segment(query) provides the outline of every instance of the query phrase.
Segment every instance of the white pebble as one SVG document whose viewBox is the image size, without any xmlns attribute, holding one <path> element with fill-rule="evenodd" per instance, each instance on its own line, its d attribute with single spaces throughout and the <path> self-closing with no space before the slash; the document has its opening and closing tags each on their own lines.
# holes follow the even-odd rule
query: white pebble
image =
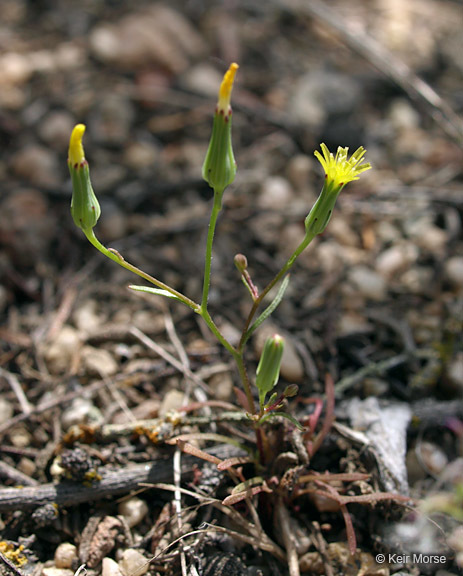
<svg viewBox="0 0 463 576">
<path fill-rule="evenodd" d="M 118 513 L 124 517 L 129 527 L 131 528 L 135 526 L 141 522 L 148 512 L 148 507 L 145 501 L 137 497 L 133 497 L 129 499 L 120 503 L 118 507 Z"/>
<path fill-rule="evenodd" d="M 386 294 L 386 284 L 384 279 L 374 271 L 364 266 L 357 266 L 352 269 L 349 275 L 349 279 L 364 297 L 372 300 L 379 301 L 385 298 Z"/>
<path fill-rule="evenodd" d="M 119 566 L 122 572 L 126 576 L 141 576 L 147 572 L 149 568 L 149 562 L 141 553 L 136 550 L 132 549 L 127 549 L 122 552 L 122 557 L 119 562 Z"/>
<path fill-rule="evenodd" d="M 122 576 L 122 573 L 120 569 L 118 564 L 112 558 L 105 557 L 102 561 L 102 576 Z"/>
<path fill-rule="evenodd" d="M 263 184 L 258 199 L 258 206 L 263 209 L 278 210 L 282 209 L 288 206 L 288 203 L 292 201 L 293 193 L 290 184 L 286 179 L 279 176 L 271 176 L 266 179 Z"/>
<path fill-rule="evenodd" d="M 75 560 L 77 560 L 77 548 L 72 543 L 65 542 L 56 547 L 54 558 L 56 568 L 71 568 Z"/>
<path fill-rule="evenodd" d="M 13 415 L 14 409 L 13 410 L 13 405 L 4 398 L 0 396 L 0 424 L 2 424 L 10 419 Z"/>
<path fill-rule="evenodd" d="M 57 567 L 52 566 L 50 567 L 44 567 L 42 570 L 41 575 L 44 576 L 74 576 L 74 571 L 70 569 L 61 568 L 57 568 Z"/>
<path fill-rule="evenodd" d="M 448 259 L 445 265 L 445 274 L 447 278 L 451 284 L 458 288 L 463 288 L 463 256 L 455 256 Z"/>
<path fill-rule="evenodd" d="M 408 268 L 411 264 L 415 262 L 418 256 L 418 248 L 411 244 L 403 244 L 401 245 L 396 245 L 382 252 L 377 259 L 376 268 L 381 275 L 388 279 Z"/>
</svg>

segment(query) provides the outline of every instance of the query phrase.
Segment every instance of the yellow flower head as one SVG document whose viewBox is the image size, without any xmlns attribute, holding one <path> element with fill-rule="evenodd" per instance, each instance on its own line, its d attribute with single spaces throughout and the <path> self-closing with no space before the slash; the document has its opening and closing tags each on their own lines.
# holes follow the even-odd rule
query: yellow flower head
<svg viewBox="0 0 463 576">
<path fill-rule="evenodd" d="M 86 126 L 82 124 L 77 124 L 74 128 L 71 135 L 70 139 L 68 157 L 69 161 L 72 166 L 78 165 L 85 160 L 84 151 L 82 143 L 82 139 L 85 131 L 86 130 Z"/>
<path fill-rule="evenodd" d="M 232 63 L 224 76 L 223 80 L 220 87 L 219 93 L 219 97 L 217 105 L 217 110 L 225 115 L 229 114 L 231 110 L 230 103 L 231 94 L 236 73 L 239 67 L 237 63 Z"/>
<path fill-rule="evenodd" d="M 359 174 L 371 168 L 370 163 L 362 164 L 366 150 L 360 146 L 348 160 L 348 147 L 339 147 L 335 156 L 329 151 L 326 145 L 322 142 L 321 147 L 323 153 L 323 157 L 318 150 L 314 153 L 324 169 L 326 177 L 326 183 L 328 187 L 341 188 L 345 186 L 348 182 L 359 179 Z"/>
</svg>

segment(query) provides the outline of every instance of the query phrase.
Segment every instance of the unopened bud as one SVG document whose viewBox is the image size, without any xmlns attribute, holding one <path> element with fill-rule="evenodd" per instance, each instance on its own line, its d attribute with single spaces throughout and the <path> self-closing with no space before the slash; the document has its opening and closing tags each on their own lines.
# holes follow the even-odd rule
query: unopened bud
<svg viewBox="0 0 463 576">
<path fill-rule="evenodd" d="M 218 101 L 214 117 L 212 133 L 208 149 L 202 170 L 203 177 L 214 191 L 221 192 L 230 184 L 234 181 L 236 173 L 236 164 L 232 148 L 231 131 L 232 110 L 230 104 L 230 99 L 235 75 L 239 65 L 233 63 L 225 75 L 220 88 Z"/>
<path fill-rule="evenodd" d="M 247 269 L 248 265 L 247 259 L 245 255 L 241 254 L 236 254 L 234 257 L 234 263 L 239 272 L 242 273 Z"/>
<path fill-rule="evenodd" d="M 266 340 L 264 347 L 256 372 L 256 385 L 258 389 L 260 406 L 264 406 L 267 393 L 271 392 L 278 382 L 282 357 L 284 349 L 284 340 L 280 335 L 276 334 Z"/>
<path fill-rule="evenodd" d="M 101 211 L 98 201 L 92 187 L 89 174 L 89 168 L 88 163 L 85 158 L 82 143 L 82 138 L 85 131 L 85 125 L 79 124 L 74 127 L 71 135 L 69 147 L 68 161 L 68 165 L 71 177 L 72 188 L 71 212 L 75 225 L 85 231 L 91 230 L 96 224 L 99 218 Z"/>
</svg>

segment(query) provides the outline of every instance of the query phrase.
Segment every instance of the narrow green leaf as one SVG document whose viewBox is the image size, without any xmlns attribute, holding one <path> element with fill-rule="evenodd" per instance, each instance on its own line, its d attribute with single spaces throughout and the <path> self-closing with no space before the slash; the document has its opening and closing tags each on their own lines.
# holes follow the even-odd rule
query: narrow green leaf
<svg viewBox="0 0 463 576">
<path fill-rule="evenodd" d="M 280 303 L 289 284 L 289 275 L 287 275 L 282 282 L 277 294 L 274 299 L 269 305 L 261 314 L 251 326 L 247 331 L 244 338 L 244 343 L 248 342 L 247 341 L 254 332 L 274 311 Z"/>
<path fill-rule="evenodd" d="M 144 292 L 148 293 L 167 297 L 178 301 L 183 302 L 182 300 L 173 294 L 166 290 L 144 286 L 133 285 L 129 285 L 129 288 L 135 291 Z"/>
</svg>

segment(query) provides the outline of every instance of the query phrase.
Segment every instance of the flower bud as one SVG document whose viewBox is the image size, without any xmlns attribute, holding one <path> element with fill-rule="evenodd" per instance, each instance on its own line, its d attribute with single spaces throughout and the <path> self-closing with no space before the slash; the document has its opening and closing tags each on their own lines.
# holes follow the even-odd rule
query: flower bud
<svg viewBox="0 0 463 576">
<path fill-rule="evenodd" d="M 321 148 L 323 153 L 323 157 L 318 150 L 313 153 L 320 162 L 325 171 L 325 182 L 319 197 L 306 218 L 305 223 L 306 233 L 314 236 L 323 232 L 329 221 L 338 196 L 340 192 L 348 182 L 359 179 L 359 174 L 371 168 L 371 164 L 362 164 L 364 160 L 364 156 L 366 152 L 363 147 L 359 147 L 349 160 L 348 157 L 348 148 L 339 147 L 335 157 L 329 150 L 326 145 L 322 143 Z"/>
<path fill-rule="evenodd" d="M 239 253 L 234 256 L 234 263 L 236 267 L 241 274 L 247 270 L 248 264 L 246 256 L 242 254 Z"/>
<path fill-rule="evenodd" d="M 78 124 L 73 129 L 70 140 L 68 158 L 68 165 L 71 177 L 72 185 L 71 213 L 75 224 L 80 228 L 85 231 L 91 230 L 96 224 L 99 218 L 101 211 L 98 201 L 92 187 L 90 180 L 88 163 L 85 158 L 82 143 L 82 138 L 86 128 L 83 124 Z"/>
<path fill-rule="evenodd" d="M 230 184 L 234 181 L 236 173 L 236 164 L 232 148 L 231 133 L 231 128 L 232 110 L 230 104 L 231 94 L 235 75 L 238 68 L 237 64 L 233 63 L 225 75 L 219 91 L 219 96 L 213 122 L 212 133 L 208 149 L 202 169 L 202 176 L 214 191 L 221 192 Z"/>
<path fill-rule="evenodd" d="M 278 382 L 282 357 L 284 349 L 284 340 L 280 335 L 276 334 L 266 340 L 262 354 L 256 372 L 256 383 L 259 393 L 259 402 L 262 408 L 265 403 L 265 398 L 267 393 L 271 392 Z"/>
</svg>

